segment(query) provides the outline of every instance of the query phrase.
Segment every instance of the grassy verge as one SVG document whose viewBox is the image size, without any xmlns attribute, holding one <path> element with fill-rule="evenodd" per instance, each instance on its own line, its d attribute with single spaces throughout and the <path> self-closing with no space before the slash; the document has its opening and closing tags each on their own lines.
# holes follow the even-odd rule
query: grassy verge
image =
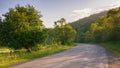
<svg viewBox="0 0 120 68">
<path fill-rule="evenodd" d="M 46 46 L 42 47 L 44 46 L 40 47 L 40 49 L 36 51 L 32 51 L 31 53 L 23 52 L 14 53 L 11 55 L 8 53 L 0 53 L 0 68 L 4 68 L 9 65 L 14 64 L 21 62 L 22 62 L 32 59 L 40 57 L 48 56 L 49 55 L 62 51 L 70 48 L 74 46 L 70 46 L 64 45 L 65 46 L 60 45 L 58 46 L 50 46 L 44 47 Z"/>
<path fill-rule="evenodd" d="M 106 49 L 111 51 L 116 57 L 120 57 L 120 42 L 108 42 L 106 43 L 101 43 L 102 46 L 106 48 Z"/>
</svg>

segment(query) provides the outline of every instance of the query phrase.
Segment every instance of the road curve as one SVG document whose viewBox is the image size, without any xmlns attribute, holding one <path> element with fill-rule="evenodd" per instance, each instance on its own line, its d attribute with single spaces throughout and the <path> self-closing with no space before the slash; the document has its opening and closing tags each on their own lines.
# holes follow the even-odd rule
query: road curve
<svg viewBox="0 0 120 68">
<path fill-rule="evenodd" d="M 87 44 L 78 44 L 78 45 L 68 50 L 64 51 L 60 53 L 55 54 L 50 56 L 45 57 L 36 59 L 25 63 L 16 65 L 9 67 L 7 68 L 108 68 L 108 58 L 106 52 L 106 50 L 102 47 L 97 45 Z"/>
</svg>

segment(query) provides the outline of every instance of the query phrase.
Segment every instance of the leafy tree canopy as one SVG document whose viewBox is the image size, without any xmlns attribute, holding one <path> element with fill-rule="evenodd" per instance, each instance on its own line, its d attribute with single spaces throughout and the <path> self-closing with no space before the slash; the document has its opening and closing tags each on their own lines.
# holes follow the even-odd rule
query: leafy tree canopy
<svg viewBox="0 0 120 68">
<path fill-rule="evenodd" d="M 15 49 L 26 48 L 27 50 L 31 50 L 29 49 L 39 43 L 42 43 L 44 41 L 45 37 L 43 33 L 44 29 L 44 27 L 42 23 L 42 20 L 40 18 L 43 16 L 32 6 L 28 5 L 24 7 L 24 6 L 17 5 L 15 8 L 11 8 L 10 7 L 9 12 L 8 12 L 2 16 L 6 17 L 5 18 L 2 24 L 1 22 L 0 25 L 2 25 L 1 32 L 0 30 L 1 34 L 1 38 L 0 39 L 1 39 L 3 44 L 7 46 Z"/>
</svg>

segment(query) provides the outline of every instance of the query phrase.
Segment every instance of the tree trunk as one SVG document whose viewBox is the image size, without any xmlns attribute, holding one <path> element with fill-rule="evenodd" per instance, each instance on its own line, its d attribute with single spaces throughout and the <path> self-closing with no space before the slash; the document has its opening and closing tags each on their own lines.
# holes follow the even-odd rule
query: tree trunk
<svg viewBox="0 0 120 68">
<path fill-rule="evenodd" d="M 28 51 L 27 52 L 31 53 L 31 48 L 27 47 L 24 48 Z"/>
</svg>

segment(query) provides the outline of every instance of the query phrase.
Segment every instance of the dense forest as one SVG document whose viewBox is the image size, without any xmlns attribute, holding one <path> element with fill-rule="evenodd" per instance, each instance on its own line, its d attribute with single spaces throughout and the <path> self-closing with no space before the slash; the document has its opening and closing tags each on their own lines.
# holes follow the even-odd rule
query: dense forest
<svg viewBox="0 0 120 68">
<path fill-rule="evenodd" d="M 77 33 L 76 37 L 75 42 L 85 42 L 83 43 L 88 42 L 101 42 L 116 41 L 120 41 L 120 8 L 113 8 L 115 9 L 111 9 L 108 11 L 107 12 L 105 11 L 101 13 L 96 14 L 86 18 L 82 19 L 79 20 L 71 23 L 70 24 L 77 32 Z"/>
</svg>

